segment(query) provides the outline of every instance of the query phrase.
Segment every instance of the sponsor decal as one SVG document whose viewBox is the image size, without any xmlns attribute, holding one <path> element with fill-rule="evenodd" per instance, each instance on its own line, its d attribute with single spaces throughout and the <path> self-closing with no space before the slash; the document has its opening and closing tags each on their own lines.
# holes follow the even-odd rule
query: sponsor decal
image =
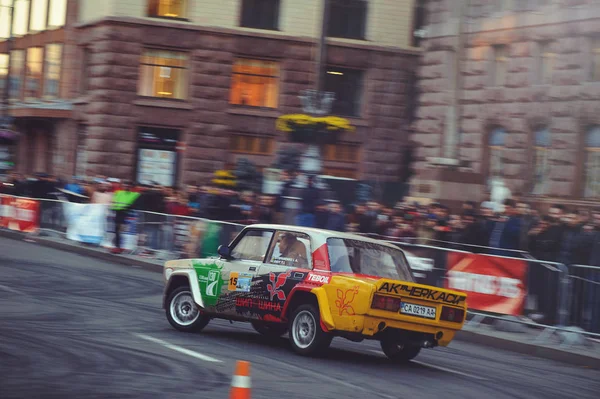
<svg viewBox="0 0 600 399">
<path fill-rule="evenodd" d="M 384 292 L 390 294 L 395 294 L 399 295 L 406 294 L 410 296 L 433 301 L 441 301 L 449 304 L 458 305 L 465 301 L 465 296 L 448 293 L 428 288 L 411 286 L 401 283 L 396 283 L 384 282 L 377 292 Z"/>
<path fill-rule="evenodd" d="M 235 300 L 235 304 L 236 308 L 250 309 L 271 312 L 281 312 L 282 308 L 281 304 L 278 302 L 265 300 L 257 298 L 245 298 L 237 297 Z M 265 319 L 265 317 L 262 318 Z"/>
<path fill-rule="evenodd" d="M 196 271 L 203 300 L 206 306 L 213 306 L 217 303 L 224 282 L 221 276 L 221 269 L 223 268 L 215 263 L 204 264 L 200 262 L 194 263 L 192 265 Z"/>
<path fill-rule="evenodd" d="M 328 284 L 330 280 L 330 276 L 326 276 L 315 274 L 310 273 L 307 280 L 310 282 L 314 282 L 324 284 Z"/>
<path fill-rule="evenodd" d="M 267 290 L 270 296 L 271 302 L 275 296 L 279 301 L 286 301 L 286 295 L 282 288 L 291 274 L 291 271 L 288 272 L 277 275 L 273 272 L 269 273 L 269 278 L 270 284 L 267 285 Z"/>
<path fill-rule="evenodd" d="M 335 305 L 338 310 L 338 313 L 341 317 L 345 314 L 351 316 L 355 314 L 352 304 L 355 298 L 359 291 L 358 285 L 352 288 L 345 290 L 337 289 L 337 298 L 335 302 Z"/>
<path fill-rule="evenodd" d="M 527 261 L 518 259 L 509 259 L 479 254 L 449 253 L 447 259 L 447 275 L 446 284 L 448 288 L 466 292 L 468 296 L 468 302 L 469 308 L 483 311 L 517 316 L 522 314 L 526 296 L 526 285 Z"/>
<path fill-rule="evenodd" d="M 231 272 L 228 282 L 228 291 L 245 292 L 250 292 L 251 288 L 253 275 L 248 273 Z"/>
</svg>

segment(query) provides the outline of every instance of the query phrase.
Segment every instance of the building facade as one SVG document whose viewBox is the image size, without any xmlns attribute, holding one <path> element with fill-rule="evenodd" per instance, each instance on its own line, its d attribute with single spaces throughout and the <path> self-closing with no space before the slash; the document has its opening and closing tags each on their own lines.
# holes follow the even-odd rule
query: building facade
<svg viewBox="0 0 600 399">
<path fill-rule="evenodd" d="M 287 135 L 274 129 L 278 115 L 302 112 L 300 91 L 314 87 L 317 74 L 316 64 L 323 9 L 323 0 L 102 0 L 66 0 L 63 26 L 57 30 L 23 31 L 15 40 L 8 62 L 13 83 L 17 76 L 26 83 L 11 91 L 10 114 L 16 117 L 16 128 L 21 132 L 15 168 L 22 173 L 45 171 L 61 176 L 100 174 L 147 183 L 153 181 L 169 186 L 207 182 L 215 170 L 233 166 L 240 157 L 248 158 L 260 168 L 272 166 L 278 150 L 289 142 Z M 399 172 L 398 160 L 409 137 L 412 85 L 420 51 L 413 37 L 415 14 L 414 0 L 332 0 L 328 31 L 325 88 L 337 96 L 331 113 L 346 117 L 358 128 L 352 133 L 344 133 L 338 145 L 326 147 L 323 155 L 326 174 L 363 179 L 395 179 Z M 52 85 L 43 79 L 53 71 L 54 43 L 62 44 L 59 89 L 51 99 L 44 90 Z M 28 93 L 30 71 L 42 58 L 42 93 Z M 55 0 L 31 2 L 51 5 Z M 36 14 L 30 11 L 30 26 Z"/>
<path fill-rule="evenodd" d="M 480 201 L 488 198 L 491 183 L 499 177 L 515 196 L 541 203 L 559 202 L 571 204 L 597 205 L 600 198 L 600 2 L 593 0 L 492 1 L 488 0 L 429 0 L 428 5 L 428 18 L 419 75 L 420 98 L 414 137 L 419 144 L 416 167 L 417 173 L 411 184 L 412 196 L 447 200 L 455 203 L 466 200 Z"/>
</svg>

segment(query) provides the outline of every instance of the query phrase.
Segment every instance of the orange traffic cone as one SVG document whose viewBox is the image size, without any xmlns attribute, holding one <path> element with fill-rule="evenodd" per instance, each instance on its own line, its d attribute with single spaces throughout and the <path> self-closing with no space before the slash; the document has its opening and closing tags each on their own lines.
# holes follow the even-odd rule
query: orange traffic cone
<svg viewBox="0 0 600 399">
<path fill-rule="evenodd" d="M 236 365 L 236 369 L 232 379 L 230 395 L 230 399 L 251 399 L 251 388 L 250 367 L 250 363 L 246 361 L 237 361 Z"/>
</svg>

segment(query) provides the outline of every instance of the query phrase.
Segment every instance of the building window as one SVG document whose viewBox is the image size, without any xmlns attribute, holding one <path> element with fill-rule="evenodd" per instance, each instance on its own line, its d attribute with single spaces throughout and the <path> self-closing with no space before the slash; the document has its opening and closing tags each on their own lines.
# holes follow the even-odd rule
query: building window
<svg viewBox="0 0 600 399">
<path fill-rule="evenodd" d="M 258 107 L 277 108 L 278 104 L 279 86 L 279 64 L 275 62 L 259 60 L 243 59 L 237 59 L 233 66 L 232 86 L 230 96 L 230 104 Z"/>
<path fill-rule="evenodd" d="M 232 134 L 230 142 L 230 149 L 232 152 L 241 153 L 263 155 L 269 155 L 273 153 L 275 144 L 275 141 L 273 137 L 262 137 L 237 134 Z"/>
<path fill-rule="evenodd" d="M 534 156 L 533 163 L 534 161 L 533 169 L 534 173 L 533 180 L 533 188 L 532 193 L 536 195 L 541 195 L 546 194 L 547 189 L 549 166 L 549 149 L 551 144 L 550 133 L 549 129 L 546 127 L 536 129 L 534 140 Z"/>
<path fill-rule="evenodd" d="M 489 156 L 490 164 L 489 177 L 500 177 L 503 175 L 504 165 L 504 157 L 503 157 L 505 148 L 506 130 L 500 127 L 495 127 L 491 132 L 489 138 Z"/>
<path fill-rule="evenodd" d="M 549 42 L 539 43 L 538 66 L 537 75 L 536 80 L 538 84 L 542 84 L 547 85 L 552 83 L 552 76 L 556 54 L 551 51 L 551 43 Z"/>
<path fill-rule="evenodd" d="M 187 0 L 148 0 L 148 16 L 151 17 L 176 18 L 187 18 Z"/>
<path fill-rule="evenodd" d="M 43 62 L 43 48 L 39 47 L 36 47 L 27 49 L 26 72 L 26 84 L 25 97 L 26 99 L 33 98 L 39 98 L 40 96 L 42 78 Z"/>
<path fill-rule="evenodd" d="M 591 64 L 590 73 L 591 71 L 590 77 L 592 81 L 600 81 L 600 37 L 597 37 L 592 40 L 591 57 Z"/>
<path fill-rule="evenodd" d="M 333 145 L 330 144 L 324 146 L 323 157 L 326 161 L 348 162 L 357 163 L 359 162 L 359 155 L 360 147 L 358 144 L 348 143 L 340 143 Z"/>
<path fill-rule="evenodd" d="M 62 44 L 50 44 L 46 46 L 45 53 L 44 85 L 44 97 L 54 98 L 59 97 L 61 70 L 62 52 L 63 48 Z"/>
<path fill-rule="evenodd" d="M 140 77 L 139 92 L 141 96 L 170 98 L 177 99 L 186 99 L 188 92 L 188 56 L 186 53 L 155 50 L 146 50 L 142 56 Z"/>
<path fill-rule="evenodd" d="M 30 4 L 29 0 L 15 0 L 13 4 L 14 4 L 13 18 L 13 36 L 20 36 L 24 35 L 28 33 L 29 12 L 29 8 Z"/>
<path fill-rule="evenodd" d="M 12 21 L 10 19 L 10 10 L 9 6 L 12 4 L 12 0 L 0 0 L 0 39 L 7 39 L 10 34 L 10 29 Z"/>
<path fill-rule="evenodd" d="M 167 129 L 148 127 L 138 127 L 138 136 L 137 182 L 142 184 L 153 185 L 157 184 L 162 186 L 171 187 L 176 186 L 178 159 L 177 146 L 181 136 L 181 131 L 173 129 Z"/>
<path fill-rule="evenodd" d="M 279 22 L 279 6 L 280 0 L 243 0 L 242 5 L 241 20 L 240 25 L 244 27 L 269 30 L 277 30 Z"/>
<path fill-rule="evenodd" d="M 66 21 L 67 5 L 67 0 L 50 0 L 49 4 L 48 27 L 54 28 L 58 28 L 64 26 Z"/>
<path fill-rule="evenodd" d="M 5 91 L 7 88 L 7 80 L 9 64 L 9 55 L 7 54 L 0 54 L 0 98 L 3 99 L 5 98 Z"/>
<path fill-rule="evenodd" d="M 491 77 L 492 85 L 497 87 L 505 85 L 506 81 L 507 64 L 508 60 L 507 55 L 507 46 L 503 45 L 493 46 L 493 60 L 492 64 Z"/>
<path fill-rule="evenodd" d="M 31 8 L 30 31 L 33 32 L 38 32 L 42 31 L 46 29 L 48 5 L 48 0 L 31 0 Z"/>
<path fill-rule="evenodd" d="M 588 129 L 586 136 L 585 167 L 585 180 L 584 197 L 600 197 L 600 125 L 596 125 Z"/>
<path fill-rule="evenodd" d="M 331 176 L 352 179 L 356 179 L 357 177 L 357 171 L 353 169 L 344 168 L 330 167 L 324 167 L 323 170 L 323 175 L 327 176 Z"/>
<path fill-rule="evenodd" d="M 419 47 L 422 41 L 426 34 L 425 25 L 426 7 L 425 0 L 417 0 L 414 7 L 413 26 L 411 41 L 411 45 L 414 47 Z"/>
<path fill-rule="evenodd" d="M 367 15 L 367 2 L 363 0 L 331 0 L 328 25 L 327 36 L 332 37 L 365 40 L 365 36 Z"/>
<path fill-rule="evenodd" d="M 13 50 L 10 54 L 10 74 L 9 95 L 10 99 L 17 100 L 21 99 L 24 65 L 25 59 L 25 55 L 23 50 Z"/>
<path fill-rule="evenodd" d="M 325 79 L 325 90 L 335 94 L 335 99 L 332 108 L 332 113 L 337 115 L 350 116 L 360 116 L 363 76 L 363 71 L 343 68 L 329 67 Z"/>
<path fill-rule="evenodd" d="M 89 79 L 89 74 L 88 70 L 90 66 L 90 52 L 89 48 L 82 48 L 82 66 L 81 71 L 80 90 L 80 94 L 84 94 L 88 91 Z"/>
</svg>

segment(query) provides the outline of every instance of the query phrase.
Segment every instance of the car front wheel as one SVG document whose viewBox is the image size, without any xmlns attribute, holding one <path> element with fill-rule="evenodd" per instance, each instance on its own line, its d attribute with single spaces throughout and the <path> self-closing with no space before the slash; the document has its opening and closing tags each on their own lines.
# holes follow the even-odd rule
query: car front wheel
<svg viewBox="0 0 600 399">
<path fill-rule="evenodd" d="M 184 332 L 197 332 L 202 330 L 209 323 L 210 319 L 201 313 L 194 301 L 189 287 L 179 287 L 171 292 L 168 298 L 166 310 L 166 315 L 169 322 L 175 329 Z"/>
<path fill-rule="evenodd" d="M 294 310 L 290 323 L 290 331 L 289 338 L 293 349 L 296 353 L 307 356 L 322 354 L 329 346 L 332 340 L 332 335 L 322 330 L 320 323 L 320 314 L 317 307 L 309 303 L 300 306 Z"/>
<path fill-rule="evenodd" d="M 382 350 L 387 357 L 394 362 L 399 363 L 406 363 L 413 359 L 420 353 L 421 347 L 417 346 L 409 345 L 404 345 L 392 340 L 381 340 L 381 346 Z"/>
</svg>

